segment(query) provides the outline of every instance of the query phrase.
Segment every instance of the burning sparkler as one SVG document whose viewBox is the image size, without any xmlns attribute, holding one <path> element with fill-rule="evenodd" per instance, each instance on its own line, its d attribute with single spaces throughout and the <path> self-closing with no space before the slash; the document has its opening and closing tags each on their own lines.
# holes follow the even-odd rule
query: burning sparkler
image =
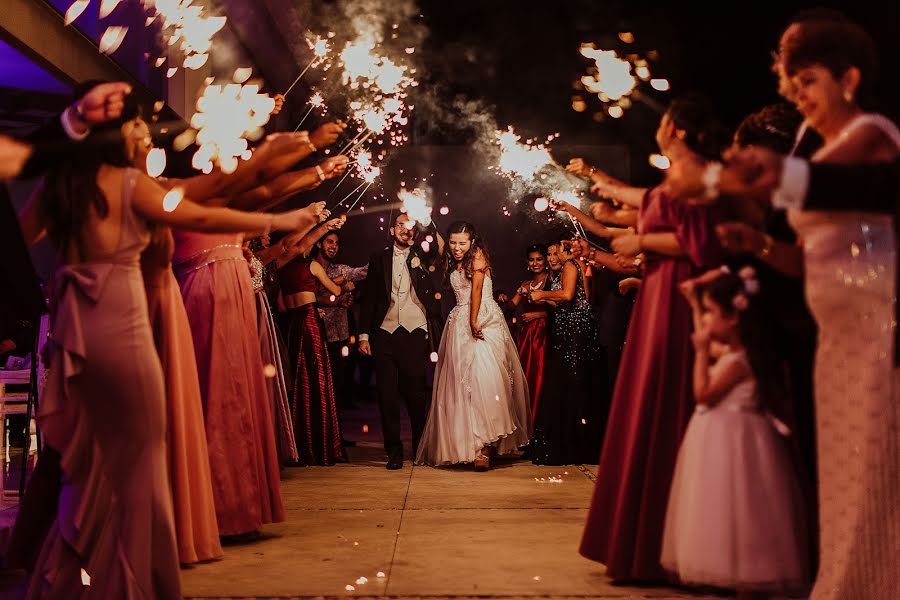
<svg viewBox="0 0 900 600">
<path fill-rule="evenodd" d="M 317 35 L 311 38 L 307 36 L 307 43 L 313 54 L 313 58 L 301 72 L 284 93 L 286 97 L 307 72 L 311 68 L 325 63 L 331 49 L 331 45 L 328 39 Z"/>
<path fill-rule="evenodd" d="M 420 187 L 410 191 L 402 189 L 398 192 L 398 196 L 402 203 L 400 210 L 408 215 L 409 219 L 404 225 L 411 230 L 418 222 L 427 227 L 431 224 L 432 207 L 429 204 L 428 192 Z"/>
<path fill-rule="evenodd" d="M 157 14 L 162 16 L 163 29 L 168 38 L 168 46 L 173 47 L 180 43 L 179 48 L 184 57 L 182 66 L 194 70 L 201 68 L 207 62 L 212 44 L 212 37 L 222 29 L 226 22 L 226 17 L 220 17 L 208 16 L 204 14 L 204 8 L 193 4 L 193 0 L 155 0 L 152 4 L 145 0 L 146 4 L 153 6 Z"/>
<path fill-rule="evenodd" d="M 593 61 L 588 73 L 579 80 L 586 90 L 596 94 L 601 101 L 607 105 L 606 111 L 609 116 L 616 119 L 621 118 L 632 103 L 631 99 L 639 100 L 657 112 L 664 112 L 664 108 L 656 101 L 642 94 L 638 88 L 641 81 L 650 81 L 650 86 L 659 91 L 666 91 L 670 88 L 666 79 L 651 79 L 651 72 L 647 59 L 631 54 L 623 58 L 613 50 L 598 49 L 594 44 L 582 44 L 580 52 L 584 57 Z M 620 38 L 626 43 L 633 43 L 635 37 L 629 32 L 625 32 L 628 38 Z M 580 112 L 585 109 L 573 103 L 573 108 Z"/>
<path fill-rule="evenodd" d="M 311 113 L 315 109 L 324 107 L 324 98 L 320 92 L 315 92 L 310 98 L 307 103 L 309 104 L 309 108 L 300 121 L 296 127 L 294 131 L 298 131 L 306 119 Z"/>
<path fill-rule="evenodd" d="M 533 145 L 528 142 L 520 143 L 521 137 L 515 133 L 511 126 L 505 131 L 497 131 L 496 140 L 501 152 L 498 167 L 500 172 L 510 177 L 516 177 L 528 180 L 534 179 L 538 171 L 546 165 L 552 165 L 557 166 L 548 149 L 544 144 Z"/>
<path fill-rule="evenodd" d="M 249 85 L 229 84 L 224 86 L 218 85 L 208 85 L 197 103 L 197 111 L 191 121 L 192 127 L 197 130 L 196 142 L 201 146 L 193 157 L 193 166 L 206 172 L 211 172 L 214 162 L 218 163 L 223 172 L 230 173 L 236 169 L 239 158 L 249 158 L 247 139 L 254 139 L 262 135 L 262 126 L 267 123 L 276 102 L 266 94 L 259 94 L 259 86 L 254 84 Z"/>
</svg>

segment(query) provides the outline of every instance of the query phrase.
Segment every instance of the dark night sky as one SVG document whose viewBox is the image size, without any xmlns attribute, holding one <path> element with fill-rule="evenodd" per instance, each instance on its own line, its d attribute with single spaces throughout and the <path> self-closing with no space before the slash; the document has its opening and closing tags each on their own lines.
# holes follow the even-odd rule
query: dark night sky
<svg viewBox="0 0 900 600">
<path fill-rule="evenodd" d="M 818 5 L 834 6 L 867 28 L 878 44 L 884 74 L 900 55 L 900 2 L 835 2 L 814 4 L 793 2 L 718 3 L 714 5 L 656 0 L 572 0 L 565 2 L 536 2 L 501 0 L 418 0 L 422 16 L 416 21 L 426 26 L 429 35 L 416 52 L 422 93 L 433 100 L 416 102 L 410 145 L 395 155 L 382 180 L 384 193 L 390 198 L 401 180 L 413 186 L 415 176 L 425 176 L 435 191 L 435 205 L 448 204 L 451 216 L 436 219 L 442 229 L 456 217 L 473 221 L 485 233 L 493 253 L 497 280 L 509 289 L 523 277 L 521 254 L 529 243 L 548 240 L 566 229 L 543 224 L 529 208 L 515 208 L 510 217 L 503 217 L 501 207 L 510 204 L 503 186 L 469 147 L 474 135 L 463 125 L 471 115 L 445 109 L 456 96 L 480 102 L 501 127 L 513 124 L 518 131 L 541 138 L 558 131 L 561 137 L 553 143 L 554 155 L 561 163 L 578 154 L 591 158 L 617 175 L 645 185 L 655 183 L 660 175 L 647 165 L 647 156 L 656 150 L 653 136 L 659 115 L 639 104 L 618 120 L 594 121 L 593 113 L 602 109 L 599 101 L 587 94 L 589 110 L 577 114 L 572 108 L 573 82 L 586 72 L 587 61 L 578 54 L 579 43 L 593 41 L 605 49 L 659 52 L 659 60 L 650 63 L 654 76 L 670 79 L 672 92 L 652 94 L 664 104 L 671 96 L 694 91 L 706 94 L 714 101 L 724 122 L 733 128 L 749 113 L 778 100 L 770 56 L 781 30 L 796 11 Z M 371 251 L 387 242 L 374 215 L 349 221 L 343 259 L 355 263 L 363 262 Z M 897 77 L 881 77 L 881 96 L 887 112 L 896 118 L 900 100 Z M 617 39 L 617 31 L 632 31 L 637 41 L 628 48 Z M 383 200 L 368 199 L 371 208 Z"/>
</svg>

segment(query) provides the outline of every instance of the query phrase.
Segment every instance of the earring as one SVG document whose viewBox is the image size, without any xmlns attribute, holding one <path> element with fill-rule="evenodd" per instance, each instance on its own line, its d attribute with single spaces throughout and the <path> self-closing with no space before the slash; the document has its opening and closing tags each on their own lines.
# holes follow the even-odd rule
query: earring
<svg viewBox="0 0 900 600">
<path fill-rule="evenodd" d="M 853 101 L 853 93 L 849 90 L 845 90 L 843 94 L 843 97 L 847 103 L 852 103 Z"/>
</svg>

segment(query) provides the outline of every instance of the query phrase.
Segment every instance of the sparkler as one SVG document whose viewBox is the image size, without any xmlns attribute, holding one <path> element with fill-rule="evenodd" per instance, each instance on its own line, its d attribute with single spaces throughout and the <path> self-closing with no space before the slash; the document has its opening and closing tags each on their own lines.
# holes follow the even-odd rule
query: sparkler
<svg viewBox="0 0 900 600">
<path fill-rule="evenodd" d="M 304 115 L 294 130 L 295 132 L 299 130 L 303 123 L 309 115 L 315 108 L 319 108 L 324 106 L 324 99 L 320 92 L 316 92 L 310 98 L 308 102 L 310 107 Z"/>
<path fill-rule="evenodd" d="M 514 132 L 513 128 L 509 127 L 506 131 L 496 133 L 496 140 L 501 152 L 498 166 L 501 173 L 510 177 L 517 177 L 527 180 L 532 180 L 540 169 L 549 164 L 559 166 L 551 156 L 544 144 L 534 145 L 527 143 L 520 143 L 521 137 Z"/>
<path fill-rule="evenodd" d="M 155 178 L 161 175 L 165 170 L 167 159 L 165 150 L 158 148 L 153 148 L 148 152 L 146 159 L 146 171 L 149 176 Z"/>
<path fill-rule="evenodd" d="M 402 189 L 398 192 L 398 196 L 402 203 L 400 210 L 408 215 L 409 219 L 405 225 L 411 230 L 418 222 L 427 227 L 432 223 L 432 208 L 429 204 L 429 200 L 427 191 L 421 188 L 417 188 L 410 192 L 406 189 Z"/>
<path fill-rule="evenodd" d="M 666 110 L 658 102 L 640 93 L 638 86 L 643 81 L 650 81 L 650 86 L 659 91 L 666 91 L 670 88 L 666 79 L 651 79 L 651 73 L 648 61 L 635 55 L 620 57 L 615 51 L 597 49 L 594 44 L 582 44 L 580 54 L 594 62 L 590 69 L 589 74 L 582 77 L 580 81 L 586 90 L 596 94 L 603 103 L 608 105 L 606 110 L 610 117 L 617 119 L 623 116 L 625 110 L 631 106 L 631 97 L 642 102 L 655 111 L 662 114 Z M 629 32 L 625 32 L 629 38 L 623 42 L 632 43 L 635 37 Z"/>
<path fill-rule="evenodd" d="M 230 173 L 236 169 L 238 157 L 249 158 L 247 139 L 262 135 L 262 126 L 267 123 L 276 102 L 266 94 L 259 94 L 259 86 L 254 84 L 247 85 L 229 84 L 224 86 L 218 85 L 208 85 L 197 103 L 197 111 L 191 121 L 191 126 L 198 131 L 196 140 L 200 147 L 193 157 L 193 166 L 206 172 L 211 172 L 214 161 L 218 163 L 223 172 Z"/>
<path fill-rule="evenodd" d="M 331 48 L 330 44 L 327 38 L 316 35 L 313 39 L 306 38 L 310 49 L 313 53 L 313 58 L 310 62 L 301 72 L 284 93 L 283 95 L 287 96 L 307 72 L 311 68 L 317 64 L 322 64 L 325 60 Z"/>
<path fill-rule="evenodd" d="M 226 22 L 226 17 L 205 16 L 203 6 L 193 5 L 193 0 L 154 0 L 153 4 L 157 14 L 162 16 L 163 29 L 168 33 L 168 46 L 173 47 L 180 42 L 179 48 L 184 57 L 182 67 L 196 70 L 203 66 L 208 60 L 208 54 L 212 45 L 212 37 L 222 29 Z M 151 4 L 146 0 L 145 4 Z"/>
</svg>

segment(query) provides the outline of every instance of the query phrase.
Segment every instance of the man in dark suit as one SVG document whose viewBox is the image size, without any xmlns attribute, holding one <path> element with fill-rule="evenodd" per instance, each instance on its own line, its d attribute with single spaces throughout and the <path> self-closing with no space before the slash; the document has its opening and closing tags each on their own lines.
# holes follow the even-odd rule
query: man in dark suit
<svg viewBox="0 0 900 600">
<path fill-rule="evenodd" d="M 392 246 L 372 255 L 363 287 L 360 307 L 359 348 L 361 354 L 374 356 L 379 406 L 385 447 L 388 457 L 386 468 L 390 470 L 401 469 L 403 462 L 403 449 L 400 433 L 400 401 L 405 403 L 412 427 L 414 457 L 426 422 L 426 368 L 430 357 L 436 356 L 443 325 L 437 275 L 442 267 L 438 263 L 443 251 L 444 242 L 431 222 L 426 226 L 412 223 L 408 215 L 400 212 L 394 219 L 390 230 Z"/>
</svg>

